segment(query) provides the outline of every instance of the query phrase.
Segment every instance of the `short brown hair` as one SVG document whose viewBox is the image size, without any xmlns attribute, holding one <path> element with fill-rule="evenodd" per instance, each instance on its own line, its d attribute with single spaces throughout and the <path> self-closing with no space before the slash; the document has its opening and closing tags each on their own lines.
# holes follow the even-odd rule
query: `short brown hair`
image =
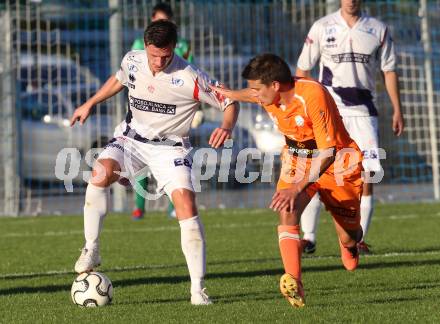
<svg viewBox="0 0 440 324">
<path fill-rule="evenodd" d="M 268 85 L 273 81 L 277 81 L 281 83 L 290 83 L 292 80 L 292 75 L 290 69 L 288 65 L 283 59 L 276 55 L 268 53 L 257 56 L 251 59 L 247 65 L 243 70 L 242 77 L 247 80 L 261 80 L 261 83 Z"/>
<path fill-rule="evenodd" d="M 159 48 L 163 48 L 167 47 L 172 44 L 172 45 L 176 45 L 177 41 L 177 26 L 172 22 L 168 20 L 157 20 L 159 21 L 152 22 L 146 29 L 144 33 L 144 41 L 146 45 L 153 45 Z"/>
</svg>

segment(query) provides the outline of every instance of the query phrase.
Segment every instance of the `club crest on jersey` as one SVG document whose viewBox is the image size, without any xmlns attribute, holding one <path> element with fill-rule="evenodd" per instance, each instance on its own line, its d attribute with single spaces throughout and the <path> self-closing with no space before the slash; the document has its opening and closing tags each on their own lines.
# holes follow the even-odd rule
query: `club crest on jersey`
<svg viewBox="0 0 440 324">
<path fill-rule="evenodd" d="M 330 35 L 336 33 L 336 28 L 334 27 L 328 27 L 327 29 L 326 27 L 325 33 L 326 35 Z"/>
<path fill-rule="evenodd" d="M 301 116 L 297 115 L 299 116 L 295 116 L 295 121 L 297 125 L 297 126 L 301 127 L 304 126 L 304 120 Z"/>
<path fill-rule="evenodd" d="M 142 63 L 142 61 L 135 58 L 135 55 L 129 55 L 128 59 L 126 60 L 131 61 L 132 61 L 136 63 Z"/>
<path fill-rule="evenodd" d="M 365 32 L 372 35 L 376 35 L 376 29 L 372 27 L 367 27 L 365 30 Z"/>
<path fill-rule="evenodd" d="M 147 87 L 147 89 L 150 93 L 154 93 L 155 89 L 154 86 L 150 85 Z"/>
<path fill-rule="evenodd" d="M 180 87 L 184 85 L 184 81 L 183 80 L 179 78 L 174 78 L 174 76 L 171 80 L 171 84 L 176 87 Z"/>
<path fill-rule="evenodd" d="M 128 64 L 128 70 L 131 72 L 138 72 L 138 67 L 136 65 L 132 64 Z"/>
</svg>

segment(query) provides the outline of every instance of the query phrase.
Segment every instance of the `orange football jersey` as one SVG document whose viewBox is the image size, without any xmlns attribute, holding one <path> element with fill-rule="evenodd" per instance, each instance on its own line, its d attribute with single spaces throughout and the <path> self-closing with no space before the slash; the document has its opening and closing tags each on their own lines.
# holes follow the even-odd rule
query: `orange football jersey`
<svg viewBox="0 0 440 324">
<path fill-rule="evenodd" d="M 298 142 L 305 142 L 311 140 L 315 140 L 317 149 L 324 149 L 332 147 L 336 147 L 337 151 L 341 149 L 350 147 L 359 150 L 356 144 L 350 137 L 345 128 L 335 103 L 328 91 L 318 82 L 308 79 L 294 77 L 295 82 L 294 97 L 289 106 L 279 105 L 269 105 L 264 107 L 278 127 L 279 130 L 289 139 Z"/>
</svg>

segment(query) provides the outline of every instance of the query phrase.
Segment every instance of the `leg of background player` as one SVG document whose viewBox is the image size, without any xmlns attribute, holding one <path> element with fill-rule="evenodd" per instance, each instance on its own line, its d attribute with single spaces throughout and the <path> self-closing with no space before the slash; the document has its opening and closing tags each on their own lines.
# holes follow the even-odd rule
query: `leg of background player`
<svg viewBox="0 0 440 324">
<path fill-rule="evenodd" d="M 371 221 L 374 209 L 373 194 L 373 184 L 369 183 L 363 183 L 363 194 L 361 198 L 361 203 L 360 207 L 361 207 L 360 213 L 361 217 L 361 226 L 363 230 L 363 236 L 362 241 L 358 243 L 358 249 L 361 254 L 366 254 L 370 253 L 369 247 L 364 241 L 368 231 Z"/>
<path fill-rule="evenodd" d="M 170 199 L 169 202 L 169 203 L 167 211 L 168 212 L 168 216 L 171 218 L 176 218 L 176 211 L 174 205 Z"/>
<path fill-rule="evenodd" d="M 142 195 L 138 193 L 141 190 L 135 190 L 135 208 L 132 213 L 132 219 L 134 220 L 142 219 L 145 211 L 145 199 Z M 147 189 L 148 182 L 147 181 L 147 177 L 139 177 L 137 178 L 136 179 L 136 184 L 137 188 L 141 187 L 142 189 L 146 191 Z"/>
<path fill-rule="evenodd" d="M 320 214 L 321 204 L 319 193 L 316 193 L 301 215 L 301 228 L 304 234 L 303 237 L 303 252 L 309 254 L 314 253 L 316 249 L 316 235 L 319 219 Z"/>
</svg>

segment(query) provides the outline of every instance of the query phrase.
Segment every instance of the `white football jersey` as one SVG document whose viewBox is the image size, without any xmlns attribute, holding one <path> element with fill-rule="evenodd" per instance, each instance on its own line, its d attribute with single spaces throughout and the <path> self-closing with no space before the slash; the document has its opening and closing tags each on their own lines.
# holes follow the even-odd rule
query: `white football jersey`
<svg viewBox="0 0 440 324">
<path fill-rule="evenodd" d="M 206 73 L 197 69 L 175 54 L 167 69 L 153 75 L 148 65 L 148 59 L 145 50 L 135 50 L 127 53 L 122 61 L 121 66 L 115 76 L 121 83 L 128 88 L 128 112 L 125 121 L 118 126 L 121 131 L 133 130 L 142 137 L 149 139 L 162 139 L 188 136 L 192 120 L 201 103 L 206 103 L 220 110 L 224 111 L 231 101 L 216 94 L 209 88 L 208 83 L 216 83 L 216 80 L 210 80 Z"/>
<path fill-rule="evenodd" d="M 296 67 L 307 72 L 314 67 L 318 60 L 320 61 L 320 74 L 319 79 L 322 84 L 326 86 L 336 103 L 342 116 L 377 116 L 378 112 L 375 106 L 375 91 L 376 69 L 379 65 L 382 71 L 395 71 L 396 60 L 393 42 L 389 30 L 385 24 L 374 18 L 363 13 L 354 26 L 350 28 L 339 11 L 326 16 L 316 21 L 311 28 L 307 37 Z"/>
</svg>

